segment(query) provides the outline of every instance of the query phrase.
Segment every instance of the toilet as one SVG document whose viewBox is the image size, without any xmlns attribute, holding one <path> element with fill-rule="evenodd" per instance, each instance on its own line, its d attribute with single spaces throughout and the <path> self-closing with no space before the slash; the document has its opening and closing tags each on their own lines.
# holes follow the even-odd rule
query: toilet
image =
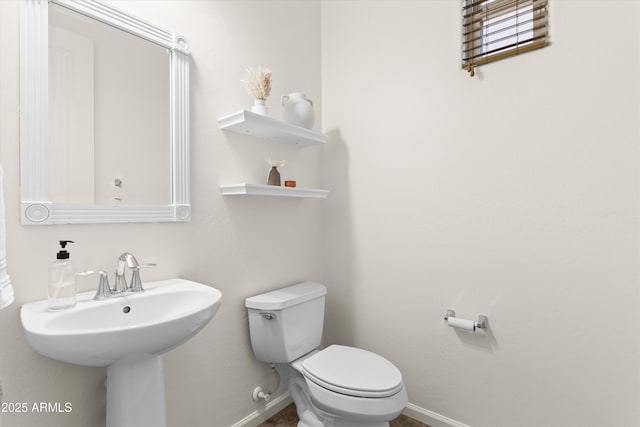
<svg viewBox="0 0 640 427">
<path fill-rule="evenodd" d="M 400 371 L 390 362 L 381 356 L 369 351 L 347 346 L 333 345 L 318 351 L 322 337 L 326 287 L 317 282 L 304 282 L 248 298 L 245 302 L 248 312 L 251 343 L 256 359 L 263 362 L 275 364 L 294 401 L 299 418 L 298 427 L 389 427 L 389 421 L 397 417 L 406 406 L 408 399 Z"/>
</svg>

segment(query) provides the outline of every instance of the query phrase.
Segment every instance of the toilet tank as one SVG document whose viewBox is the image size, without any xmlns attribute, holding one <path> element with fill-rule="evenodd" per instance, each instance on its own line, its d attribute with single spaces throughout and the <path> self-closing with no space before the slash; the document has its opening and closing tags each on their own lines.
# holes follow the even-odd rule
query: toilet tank
<svg viewBox="0 0 640 427">
<path fill-rule="evenodd" d="M 255 296 L 246 299 L 245 304 L 248 310 L 250 334 L 252 347 L 257 360 L 269 363 L 288 363 L 317 348 L 321 342 L 323 328 L 325 297 L 327 291 L 325 286 L 316 282 L 303 282 L 298 284 Z"/>
</svg>

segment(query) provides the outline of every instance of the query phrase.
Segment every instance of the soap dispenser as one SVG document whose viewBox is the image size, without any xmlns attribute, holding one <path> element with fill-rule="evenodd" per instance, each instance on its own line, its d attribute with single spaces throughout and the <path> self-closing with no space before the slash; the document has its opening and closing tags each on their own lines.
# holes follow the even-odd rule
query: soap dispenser
<svg viewBox="0 0 640 427">
<path fill-rule="evenodd" d="M 76 291 L 77 287 L 76 282 L 76 267 L 70 258 L 69 252 L 65 249 L 67 244 L 75 242 L 68 240 L 59 240 L 61 250 L 57 253 L 55 261 L 50 264 L 49 271 L 49 276 L 48 289 L 49 301 L 48 306 L 49 310 L 62 310 L 71 308 L 76 305 Z"/>
</svg>

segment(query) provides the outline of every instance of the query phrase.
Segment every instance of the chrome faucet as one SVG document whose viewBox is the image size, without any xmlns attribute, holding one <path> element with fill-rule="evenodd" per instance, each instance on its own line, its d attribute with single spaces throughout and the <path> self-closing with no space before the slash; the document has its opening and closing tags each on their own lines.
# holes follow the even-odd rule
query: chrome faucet
<svg viewBox="0 0 640 427">
<path fill-rule="evenodd" d="M 134 271 L 138 269 L 139 265 L 135 257 L 131 253 L 125 252 L 118 257 L 117 267 L 115 277 L 115 292 L 125 292 L 129 290 L 129 286 L 128 285 L 124 274 L 125 270 L 125 265 L 129 267 L 130 270 Z M 133 273 L 132 276 L 133 279 Z"/>
<path fill-rule="evenodd" d="M 117 293 L 122 292 L 144 292 L 140 277 L 139 269 L 145 267 L 152 267 L 157 264 L 146 264 L 140 265 L 135 257 L 131 253 L 127 252 L 121 254 L 118 260 L 115 279 L 115 287 L 114 291 Z M 130 284 L 128 285 L 124 274 L 126 265 L 132 273 Z"/>
<path fill-rule="evenodd" d="M 140 265 L 134 256 L 130 252 L 125 252 L 118 258 L 118 262 L 116 272 L 114 289 L 109 288 L 108 275 L 105 271 L 86 271 L 78 273 L 79 276 L 100 275 L 99 285 L 93 300 L 102 300 L 129 292 L 142 292 L 144 291 L 140 277 L 139 268 L 152 267 L 156 265 L 152 263 Z M 132 272 L 130 284 L 127 284 L 125 276 L 125 265 Z"/>
</svg>

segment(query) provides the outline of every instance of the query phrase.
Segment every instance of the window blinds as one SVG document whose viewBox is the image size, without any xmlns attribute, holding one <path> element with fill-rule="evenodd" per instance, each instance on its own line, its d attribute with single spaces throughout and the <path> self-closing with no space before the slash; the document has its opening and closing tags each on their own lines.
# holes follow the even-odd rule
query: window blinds
<svg viewBox="0 0 640 427">
<path fill-rule="evenodd" d="M 547 0 L 463 0 L 462 68 L 469 71 L 470 75 L 474 76 L 474 67 L 482 64 L 546 46 L 548 37 L 548 25 Z"/>
</svg>

